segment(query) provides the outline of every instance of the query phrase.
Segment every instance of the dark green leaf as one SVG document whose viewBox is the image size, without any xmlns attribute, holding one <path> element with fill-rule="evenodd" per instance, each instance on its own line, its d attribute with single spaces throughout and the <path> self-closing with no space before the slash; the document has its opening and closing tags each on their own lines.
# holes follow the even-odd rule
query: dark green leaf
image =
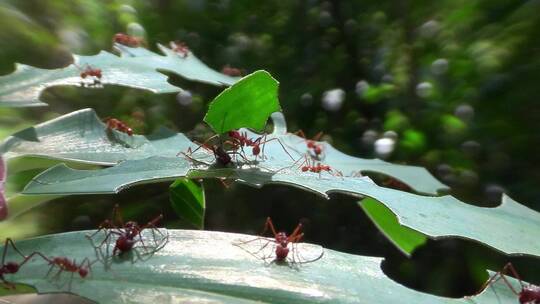
<svg viewBox="0 0 540 304">
<path fill-rule="evenodd" d="M 407 255 L 409 255 L 419 246 L 423 244 L 427 241 L 427 237 L 421 233 L 404 226 L 400 225 L 395 215 L 383 204 L 371 198 L 366 198 L 359 202 L 359 204 L 364 211 L 384 235 L 398 248 Z"/>
<path fill-rule="evenodd" d="M 196 182 L 189 179 L 181 178 L 183 179 L 178 179 L 170 186 L 169 190 L 170 200 L 173 208 L 179 217 L 186 219 L 190 223 L 199 229 L 204 229 L 204 224 L 205 202 L 204 188 Z"/>
</svg>

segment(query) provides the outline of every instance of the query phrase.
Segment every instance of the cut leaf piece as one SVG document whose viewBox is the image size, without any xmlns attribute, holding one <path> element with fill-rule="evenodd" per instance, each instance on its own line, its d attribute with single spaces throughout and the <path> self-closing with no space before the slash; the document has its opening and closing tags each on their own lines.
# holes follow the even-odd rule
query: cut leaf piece
<svg viewBox="0 0 540 304">
<path fill-rule="evenodd" d="M 278 83 L 267 71 L 260 70 L 244 77 L 236 83 L 222 92 L 210 103 L 209 108 L 204 120 L 217 134 L 221 134 L 231 130 L 243 128 L 249 128 L 258 131 L 263 131 L 269 116 L 275 112 L 280 111 L 280 107 L 278 97 Z"/>
<path fill-rule="evenodd" d="M 181 178 L 183 179 L 177 179 L 169 188 L 169 193 L 171 204 L 178 216 L 185 219 L 194 226 L 200 229 L 204 228 L 205 198 L 203 186 L 198 184 L 198 183 L 189 179 Z"/>
<path fill-rule="evenodd" d="M 122 48 L 120 57 L 104 51 L 92 56 L 73 55 L 74 64 L 58 69 L 42 69 L 20 64 L 15 64 L 15 71 L 11 74 L 0 76 L 0 106 L 20 107 L 39 106 L 47 105 L 39 99 L 43 90 L 49 87 L 66 85 L 75 86 L 84 86 L 94 88 L 101 88 L 105 85 L 111 84 L 147 90 L 156 93 L 167 93 L 178 92 L 182 89 L 169 84 L 166 76 L 157 70 L 164 70 L 172 72 L 191 80 L 217 85 L 231 85 L 238 79 L 216 72 L 205 65 L 191 53 L 185 58 L 178 55 L 168 48 L 158 45 L 165 56 L 159 55 L 144 49 L 132 49 L 133 54 L 127 55 L 130 49 Z M 89 77 L 82 78 L 81 75 L 88 67 L 101 70 L 101 78 Z"/>
<path fill-rule="evenodd" d="M 419 246 L 423 245 L 427 241 L 427 237 L 423 234 L 409 228 L 400 225 L 395 215 L 383 204 L 371 198 L 366 198 L 359 202 L 360 206 L 381 232 L 399 249 L 408 256 Z"/>
<path fill-rule="evenodd" d="M 479 304 L 516 303 L 516 298 L 500 280 L 479 295 L 465 299 L 444 298 L 416 291 L 405 287 L 388 278 L 380 268 L 381 258 L 353 255 L 325 249 L 322 258 L 317 261 L 292 267 L 275 263 L 268 265 L 233 243 L 252 239 L 256 236 L 218 232 L 179 230 L 169 230 L 169 243 L 147 260 L 133 263 L 128 260 L 117 260 L 107 272 L 100 264 L 93 264 L 91 275 L 84 279 L 77 275 L 73 276 L 71 292 L 101 303 L 148 303 L 157 301 L 171 303 L 363 303 L 368 304 L 405 303 L 428 304 L 474 303 Z M 48 256 L 65 256 L 80 261 L 87 257 L 95 260 L 95 252 L 84 235 L 93 231 L 51 235 L 17 242 L 17 246 L 24 254 L 38 250 Z M 46 261 L 37 258 L 23 266 L 18 273 L 7 277 L 11 281 L 25 283 L 35 286 L 40 293 L 59 292 L 58 285 L 70 279 L 69 273 L 62 273 L 59 282 L 48 280 L 45 275 L 50 267 Z M 320 255 L 322 247 L 310 244 L 300 243 L 297 250 L 304 256 Z M 20 256 L 10 251 L 6 260 L 19 260 Z M 249 249 L 256 250 L 259 245 L 250 242 Z M 147 241 L 150 234 L 143 234 Z M 516 280 L 510 279 L 512 284 L 517 284 Z"/>
</svg>

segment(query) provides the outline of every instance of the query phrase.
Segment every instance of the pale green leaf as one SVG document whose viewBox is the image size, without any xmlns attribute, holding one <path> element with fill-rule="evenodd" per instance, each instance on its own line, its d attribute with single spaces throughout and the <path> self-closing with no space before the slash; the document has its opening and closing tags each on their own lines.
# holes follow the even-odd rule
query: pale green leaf
<svg viewBox="0 0 540 304">
<path fill-rule="evenodd" d="M 73 55 L 74 64 L 58 69 L 42 69 L 16 63 L 14 72 L 0 77 L 0 106 L 20 107 L 39 106 L 47 105 L 39 99 L 41 94 L 47 87 L 68 85 L 72 86 L 84 86 L 92 88 L 101 88 L 105 85 L 116 85 L 146 90 L 155 93 L 167 93 L 178 92 L 182 89 L 168 83 L 167 76 L 158 71 L 166 71 L 175 73 L 187 79 L 214 85 L 231 85 L 238 79 L 222 74 L 211 69 L 203 63 L 191 52 L 186 58 L 161 45 L 157 45 L 165 55 L 160 55 L 141 48 L 128 48 L 116 45 L 122 56 L 117 56 L 102 50 L 98 55 L 89 56 Z M 79 75 L 88 67 L 101 70 L 103 76 L 97 84 L 91 76 L 84 79 Z"/>
<path fill-rule="evenodd" d="M 382 258 L 353 255 L 330 250 L 314 245 L 302 243 L 297 245 L 297 252 L 306 258 L 324 255 L 316 262 L 294 265 L 289 259 L 287 264 L 272 263 L 268 265 L 251 252 L 258 250 L 263 241 L 253 242 L 239 246 L 232 244 L 252 239 L 256 236 L 206 231 L 169 230 L 169 243 L 147 260 L 131 262 L 129 258 L 115 260 L 108 271 L 98 263 L 93 265 L 91 274 L 85 280 L 75 275 L 71 284 L 71 292 L 101 303 L 149 303 L 157 300 L 161 303 L 352 303 L 364 304 L 409 303 L 424 304 L 451 303 L 504 304 L 517 302 L 516 298 L 502 282 L 498 282 L 478 296 L 462 299 L 446 298 L 419 292 L 405 287 L 388 278 L 381 269 Z M 81 261 L 85 258 L 96 259 L 96 253 L 84 235 L 90 231 L 59 234 L 17 242 L 17 247 L 26 253 L 38 250 L 48 256 L 64 256 Z M 35 286 L 40 293 L 66 291 L 71 274 L 63 273 L 57 281 L 45 278 L 50 265 L 42 259 L 37 258 L 23 266 L 18 274 L 6 276 L 8 280 Z M 7 260 L 20 260 L 20 256 L 10 251 Z M 144 234 L 147 239 L 151 234 Z"/>
</svg>

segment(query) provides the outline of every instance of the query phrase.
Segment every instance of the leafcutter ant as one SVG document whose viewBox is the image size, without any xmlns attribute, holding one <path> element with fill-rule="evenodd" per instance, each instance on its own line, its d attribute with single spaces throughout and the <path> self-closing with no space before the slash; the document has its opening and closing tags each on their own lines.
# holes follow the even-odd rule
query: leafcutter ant
<svg viewBox="0 0 540 304">
<path fill-rule="evenodd" d="M 234 77 L 238 77 L 243 76 L 244 73 L 243 70 L 229 66 L 230 65 L 226 65 L 222 68 L 221 72 L 226 75 Z"/>
<path fill-rule="evenodd" d="M 124 33 L 118 33 L 113 36 L 113 42 L 121 44 L 130 47 L 138 47 L 145 42 L 143 38 L 131 36 Z"/>
<path fill-rule="evenodd" d="M 78 264 L 75 259 L 71 259 L 67 257 L 62 256 L 52 257 L 46 257 L 41 253 L 37 252 L 33 253 L 40 256 L 46 261 L 47 261 L 50 267 L 45 277 L 49 277 L 52 271 L 56 268 L 59 270 L 49 279 L 59 281 L 60 277 L 63 272 L 67 272 L 71 274 L 68 283 L 68 291 L 70 291 L 75 274 L 78 274 L 80 278 L 85 279 L 88 275 L 91 270 L 91 267 L 97 260 L 90 262 L 89 258 L 85 258 Z M 59 289 L 62 289 L 65 285 L 65 283 L 58 286 Z"/>
<path fill-rule="evenodd" d="M 322 137 L 323 133 L 321 132 L 317 133 L 313 139 L 307 139 L 303 131 L 301 130 L 300 130 L 294 133 L 303 138 L 304 138 L 308 151 L 308 153 L 313 159 L 320 160 L 325 157 L 324 156 L 324 146 L 322 143 L 318 143 L 318 140 Z"/>
<path fill-rule="evenodd" d="M 252 147 L 252 154 L 257 158 L 258 155 L 261 154 L 261 159 L 265 159 L 264 152 L 265 145 L 269 142 L 273 141 L 277 141 L 281 146 L 284 152 L 294 161 L 294 158 L 290 154 L 285 147 L 278 138 L 272 138 L 267 140 L 266 135 L 260 136 L 255 139 L 249 139 L 246 131 L 242 132 L 235 130 L 233 130 L 228 132 L 229 137 L 232 139 L 232 145 L 234 150 L 238 150 L 240 148 L 243 152 L 243 147 Z M 262 144 L 262 150 L 260 149 Z"/>
<path fill-rule="evenodd" d="M 105 118 L 104 120 L 107 126 L 108 131 L 109 130 L 116 130 L 131 136 L 133 135 L 133 131 L 131 127 L 130 127 L 126 124 L 118 119 L 114 118 Z"/>
<path fill-rule="evenodd" d="M 103 261 L 106 268 L 108 267 L 108 261 L 112 257 L 124 256 L 126 253 L 135 252 L 137 258 L 142 259 L 146 256 L 150 256 L 165 246 L 168 240 L 168 233 L 164 233 L 155 226 L 164 216 L 160 214 L 146 224 L 141 227 L 137 222 L 133 221 L 124 222 L 119 210 L 119 205 L 114 205 L 112 218 L 106 220 L 100 224 L 98 230 L 92 234 L 87 236 L 98 255 Z M 145 243 L 141 234 L 145 230 L 150 230 L 152 235 L 152 244 Z M 104 237 L 98 245 L 95 244 L 94 239 L 102 230 L 104 233 Z M 111 241 L 115 243 L 111 255 L 110 250 Z"/>
<path fill-rule="evenodd" d="M 316 162 L 306 156 L 304 156 L 304 162 L 301 163 L 299 167 L 302 172 L 307 172 L 318 173 L 320 178 L 322 172 L 327 172 L 333 176 L 343 176 L 342 172 L 337 171 L 333 173 L 334 170 L 328 165 L 322 164 L 318 162 Z"/>
<path fill-rule="evenodd" d="M 518 298 L 520 304 L 540 304 L 540 286 L 538 286 L 531 284 L 528 285 L 523 283 L 520 277 L 512 264 L 509 261 L 503 268 L 503 269 L 495 274 L 486 282 L 481 290 L 485 289 L 499 279 L 503 279 L 504 282 L 510 289 Z M 521 288 L 519 291 L 515 289 L 506 277 L 508 272 L 518 280 L 520 284 Z"/>
<path fill-rule="evenodd" d="M 293 267 L 297 264 L 302 264 L 314 262 L 320 259 L 324 255 L 324 251 L 321 251 L 321 254 L 312 259 L 306 260 L 300 254 L 297 245 L 302 239 L 304 235 L 302 231 L 303 226 L 300 222 L 290 235 L 283 231 L 277 232 L 270 217 L 266 219 L 265 225 L 260 237 L 250 240 L 237 243 L 234 244 L 247 251 L 254 256 L 263 260 L 265 264 L 280 263 L 286 263 Z M 263 245 L 256 251 L 250 251 L 244 248 L 243 246 L 256 241 L 262 241 Z M 265 238 L 264 234 L 269 231 L 273 234 L 273 239 Z M 266 249 L 271 248 L 269 251 Z"/>
<path fill-rule="evenodd" d="M 76 67 L 80 70 L 81 70 L 80 76 L 82 80 L 81 79 L 81 84 L 82 86 L 91 85 L 95 86 L 101 84 L 102 72 L 102 70 L 98 68 L 94 68 L 87 64 L 84 68 L 85 69 L 81 68 L 75 64 Z M 85 82 L 86 78 L 91 78 L 92 83 Z"/>
<path fill-rule="evenodd" d="M 185 58 L 189 55 L 190 50 L 186 43 L 180 41 L 176 41 L 172 42 L 171 40 L 170 44 L 171 48 L 175 53 L 179 54 L 180 57 Z"/>
</svg>

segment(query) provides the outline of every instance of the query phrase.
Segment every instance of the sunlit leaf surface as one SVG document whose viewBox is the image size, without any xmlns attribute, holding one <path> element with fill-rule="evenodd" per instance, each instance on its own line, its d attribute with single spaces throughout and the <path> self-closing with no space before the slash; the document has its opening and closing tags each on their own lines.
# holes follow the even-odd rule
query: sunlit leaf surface
<svg viewBox="0 0 540 304">
<path fill-rule="evenodd" d="M 178 152 L 187 150 L 188 147 L 198 147 L 182 134 L 165 129 L 160 129 L 155 133 L 147 136 L 135 135 L 131 136 L 115 130 L 108 130 L 105 125 L 96 115 L 93 109 L 83 109 L 65 115 L 16 133 L 4 140 L 0 147 L 0 152 L 8 159 L 19 156 L 35 156 L 88 163 L 99 165 L 113 165 L 125 160 L 141 159 L 153 156 L 162 156 L 175 157 Z"/>
<path fill-rule="evenodd" d="M 66 85 L 73 86 L 83 86 L 93 88 L 101 88 L 105 85 L 116 85 L 146 90 L 156 93 L 167 93 L 178 92 L 182 89 L 168 83 L 167 76 L 158 71 L 162 70 L 177 74 L 187 79 L 214 85 L 231 85 L 238 79 L 222 74 L 211 69 L 203 63 L 191 52 L 185 58 L 162 45 L 158 45 L 159 49 L 166 55 L 160 55 L 142 48 L 129 48 L 117 45 L 120 57 L 104 51 L 96 55 L 90 56 L 73 55 L 74 64 L 58 69 L 42 69 L 20 64 L 16 64 L 14 72 L 0 77 L 0 106 L 23 107 L 47 105 L 39 99 L 42 91 L 49 87 Z M 101 79 L 90 77 L 82 78 L 80 74 L 89 67 L 101 70 Z"/>
<path fill-rule="evenodd" d="M 536 241 L 535 235 L 527 232 L 540 230 L 540 217 L 538 213 L 505 197 L 502 205 L 496 208 L 483 208 L 464 203 L 450 196 L 433 197 L 414 194 L 378 186 L 366 177 L 342 176 L 338 176 L 336 171 L 318 173 L 302 172 L 301 167 L 302 154 L 291 149 L 283 148 L 279 140 L 272 140 L 265 145 L 265 160 L 250 155 L 250 150 L 246 148 L 245 157 L 249 160 L 243 160 L 239 156 L 235 166 L 221 169 L 214 166 L 214 155 L 205 149 L 200 149 L 189 157 L 182 155 L 177 156 L 165 151 L 186 151 L 191 144 L 187 139 L 181 140 L 183 147 L 172 145 L 160 152 L 159 156 L 135 159 L 145 154 L 136 152 L 143 147 L 121 149 L 133 149 L 132 158 L 122 162 L 117 166 L 100 170 L 75 170 L 63 165 L 56 166 L 35 177 L 27 186 L 23 193 L 28 194 L 47 194 L 54 195 L 104 193 L 115 193 L 131 185 L 169 180 L 188 176 L 194 178 L 216 177 L 232 179 L 256 186 L 272 183 L 286 184 L 315 192 L 325 197 L 332 192 L 341 192 L 359 197 L 368 196 L 381 202 L 396 215 L 399 223 L 433 238 L 444 237 L 460 237 L 478 241 L 509 254 L 526 254 L 540 256 L 540 243 Z M 331 158 L 332 150 L 328 149 L 323 162 L 328 163 L 336 170 L 337 165 L 326 160 Z M 283 125 L 277 125 L 276 132 L 284 131 Z M 92 161 L 97 161 L 100 154 L 93 154 Z M 289 147 L 289 142 L 283 142 L 285 147 Z M 299 142 L 300 147 L 304 147 L 305 143 Z M 355 170 L 351 164 L 348 170 Z M 286 150 L 293 156 L 287 155 Z M 100 132 L 104 132 L 102 126 Z"/>
<path fill-rule="evenodd" d="M 478 296 L 465 299 L 444 298 L 416 291 L 399 284 L 387 277 L 380 268 L 382 258 L 361 256 L 343 253 L 304 243 L 298 245 L 296 251 L 306 258 L 323 255 L 320 259 L 312 263 L 294 264 L 288 256 L 288 264 L 266 263 L 249 252 L 260 248 L 262 240 L 239 246 L 232 244 L 256 238 L 248 235 L 203 231 L 169 230 L 169 242 L 159 251 L 147 260 L 133 262 L 128 258 L 114 260 L 108 271 L 99 263 L 94 264 L 91 274 L 85 280 L 75 275 L 70 283 L 72 293 L 103 303 L 149 303 L 157 300 L 161 303 L 359 303 L 424 303 L 428 304 L 447 303 L 460 303 L 497 304 L 516 303 L 516 298 L 502 282 L 498 282 Z M 17 242 L 17 247 L 26 254 L 38 250 L 49 256 L 66 256 L 80 261 L 85 258 L 96 259 L 96 254 L 85 236 L 85 232 L 73 232 L 48 236 Z M 18 274 L 8 276 L 11 281 L 30 284 L 36 287 L 40 293 L 66 291 L 69 285 L 70 273 L 63 273 L 57 281 L 45 278 L 50 265 L 42 259 L 37 258 L 22 267 Z M 11 251 L 6 260 L 20 260 L 20 256 Z M 144 234 L 148 243 L 150 234 Z"/>
</svg>

